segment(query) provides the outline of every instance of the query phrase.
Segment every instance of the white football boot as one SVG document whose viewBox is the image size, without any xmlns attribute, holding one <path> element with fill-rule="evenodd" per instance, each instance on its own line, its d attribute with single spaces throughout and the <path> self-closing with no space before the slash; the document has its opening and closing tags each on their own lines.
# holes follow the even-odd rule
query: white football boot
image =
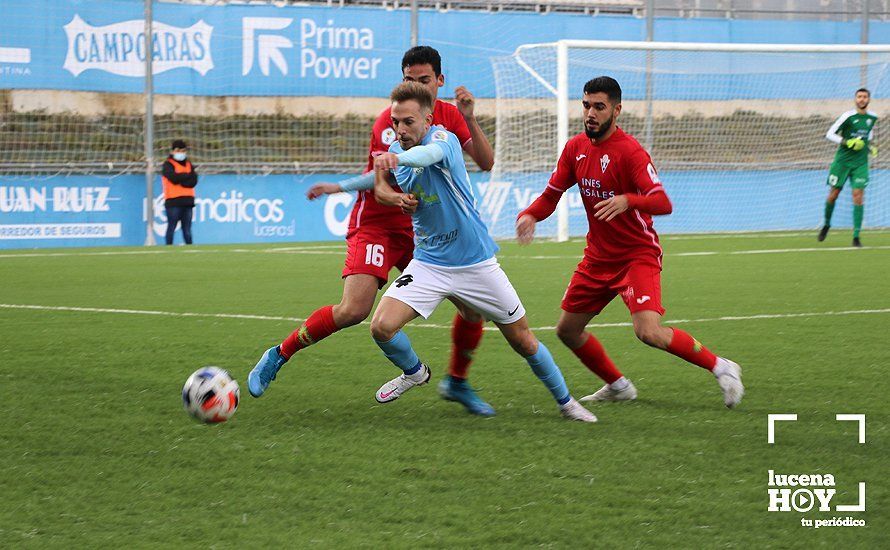
<svg viewBox="0 0 890 550">
<path fill-rule="evenodd" d="M 583 406 L 572 396 L 566 404 L 560 406 L 560 411 L 563 417 L 570 420 L 592 423 L 597 422 L 597 417 Z"/>
<path fill-rule="evenodd" d="M 375 395 L 375 399 L 380 403 L 387 403 L 393 401 L 410 389 L 416 386 L 423 385 L 430 381 L 431 375 L 430 369 L 427 366 L 422 364 L 421 370 L 414 374 L 410 375 L 403 374 L 398 377 L 391 380 L 378 389 Z"/>
<path fill-rule="evenodd" d="M 741 367 L 734 362 L 718 356 L 717 364 L 713 371 L 719 385 L 723 392 L 725 405 L 729 408 L 735 407 L 741 400 L 744 394 L 744 387 L 741 381 Z"/>
<path fill-rule="evenodd" d="M 614 384 L 606 384 L 600 389 L 594 393 L 580 398 L 580 402 L 603 401 L 624 401 L 635 400 L 637 397 L 637 390 L 631 382 L 627 380 L 623 388 L 619 389 L 612 388 Z"/>
</svg>

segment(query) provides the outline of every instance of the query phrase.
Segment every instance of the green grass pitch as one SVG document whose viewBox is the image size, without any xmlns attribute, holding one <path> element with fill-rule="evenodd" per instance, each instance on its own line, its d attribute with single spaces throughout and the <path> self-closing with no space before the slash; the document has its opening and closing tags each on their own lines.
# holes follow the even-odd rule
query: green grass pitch
<svg viewBox="0 0 890 550">
<path fill-rule="evenodd" d="M 663 290 L 667 316 L 716 352 L 742 364 L 747 393 L 739 409 L 725 410 L 716 381 L 707 373 L 635 340 L 624 306 L 616 299 L 592 328 L 641 394 L 635 403 L 592 405 L 601 422 L 590 426 L 562 421 L 548 393 L 496 332 L 486 332 L 470 377 L 499 415 L 481 420 L 438 398 L 433 384 L 412 391 L 396 402 L 378 406 L 373 391 L 397 373 L 370 340 L 367 324 L 351 328 L 295 356 L 260 401 L 248 396 L 245 377 L 265 348 L 278 342 L 298 325 L 290 320 L 215 316 L 233 314 L 296 318 L 340 299 L 343 247 L 340 243 L 270 246 L 15 251 L 0 253 L 0 545 L 10 547 L 530 547 L 643 548 L 886 547 L 890 509 L 888 406 L 890 355 L 890 232 L 863 232 L 864 250 L 849 250 L 850 232 L 839 230 L 818 244 L 814 233 L 667 237 Z M 559 301 L 583 247 L 582 243 L 503 244 L 500 260 L 523 299 L 538 337 L 550 346 L 576 397 L 592 392 L 601 385 L 554 336 Z M 835 504 L 856 504 L 858 481 L 867 482 L 867 512 L 767 512 L 769 469 L 786 474 L 832 473 L 837 481 Z M 205 364 L 227 368 L 242 384 L 242 404 L 230 423 L 214 426 L 197 425 L 182 410 L 180 391 L 186 376 Z M 423 326 L 406 331 L 438 382 L 447 365 L 452 307 L 446 304 Z M 867 520 L 867 527 L 802 528 L 800 520 L 848 515 Z M 778 424 L 775 445 L 767 444 L 767 414 L 797 413 L 798 422 Z M 867 414 L 867 443 L 860 446 L 856 423 L 834 421 L 838 413 Z M 149 313 L 193 313 L 189 317 Z"/>
</svg>

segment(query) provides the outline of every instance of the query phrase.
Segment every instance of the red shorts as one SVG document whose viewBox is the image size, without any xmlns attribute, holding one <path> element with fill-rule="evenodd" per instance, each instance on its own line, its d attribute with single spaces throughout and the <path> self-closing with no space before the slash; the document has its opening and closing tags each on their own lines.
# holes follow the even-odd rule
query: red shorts
<svg viewBox="0 0 890 550">
<path fill-rule="evenodd" d="M 647 261 L 633 261 L 613 269 L 591 264 L 585 258 L 577 267 L 564 296 L 561 307 L 565 311 L 571 313 L 587 313 L 598 314 L 616 295 L 620 295 L 631 313 L 646 310 L 651 310 L 663 315 L 665 311 L 661 305 L 660 267 Z"/>
<path fill-rule="evenodd" d="M 347 236 L 347 254 L 342 277 L 357 274 L 368 274 L 378 278 L 380 289 L 384 286 L 388 279 L 388 274 L 393 267 L 403 270 L 413 257 L 414 240 L 412 231 L 389 231 L 376 227 L 362 227 L 350 230 Z"/>
</svg>

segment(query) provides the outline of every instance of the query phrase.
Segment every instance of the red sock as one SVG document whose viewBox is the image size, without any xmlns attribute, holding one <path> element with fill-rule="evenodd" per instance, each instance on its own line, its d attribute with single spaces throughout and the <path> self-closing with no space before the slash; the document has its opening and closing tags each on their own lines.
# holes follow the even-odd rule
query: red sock
<svg viewBox="0 0 890 550">
<path fill-rule="evenodd" d="M 333 306 L 329 305 L 318 309 L 312 313 L 309 317 L 300 327 L 284 340 L 280 346 L 280 352 L 282 356 L 288 359 L 296 352 L 321 340 L 339 330 L 339 328 L 335 325 L 332 312 Z"/>
<path fill-rule="evenodd" d="M 453 343 L 449 367 L 449 375 L 455 378 L 466 379 L 468 370 L 473 358 L 472 357 L 473 353 L 478 346 L 482 337 L 484 322 L 474 323 L 463 318 L 460 314 L 456 314 L 453 324 L 452 331 L 452 339 Z"/>
<path fill-rule="evenodd" d="M 572 350 L 585 366 L 595 374 L 609 384 L 614 382 L 623 376 L 608 356 L 600 342 L 590 333 L 585 343 L 577 349 Z"/>
<path fill-rule="evenodd" d="M 717 360 L 717 356 L 714 354 L 689 334 L 680 329 L 672 328 L 673 334 L 671 341 L 666 350 L 671 353 L 691 363 L 710 371 L 716 366 Z"/>
</svg>

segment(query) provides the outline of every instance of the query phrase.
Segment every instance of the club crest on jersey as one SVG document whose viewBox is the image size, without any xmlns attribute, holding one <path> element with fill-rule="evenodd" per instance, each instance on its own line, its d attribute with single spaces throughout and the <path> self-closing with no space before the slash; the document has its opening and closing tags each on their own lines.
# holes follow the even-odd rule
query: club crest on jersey
<svg viewBox="0 0 890 550">
<path fill-rule="evenodd" d="M 867 125 L 870 126 L 873 124 L 873 120 L 871 119 L 867 119 Z"/>
<path fill-rule="evenodd" d="M 661 182 L 659 177 L 654 167 L 651 163 L 647 163 L 647 171 L 653 184 L 660 184 Z"/>
<path fill-rule="evenodd" d="M 602 156 L 600 160 L 602 173 L 604 174 L 610 162 L 610 158 L 609 158 L 608 154 Z"/>
<path fill-rule="evenodd" d="M 448 140 L 448 136 L 446 131 L 442 130 L 438 130 L 433 133 L 431 140 L 436 141 L 446 141 Z"/>
<path fill-rule="evenodd" d="M 384 145 L 390 145 L 394 142 L 396 138 L 396 134 L 393 128 L 390 127 L 383 130 L 381 134 L 381 140 Z"/>
</svg>

